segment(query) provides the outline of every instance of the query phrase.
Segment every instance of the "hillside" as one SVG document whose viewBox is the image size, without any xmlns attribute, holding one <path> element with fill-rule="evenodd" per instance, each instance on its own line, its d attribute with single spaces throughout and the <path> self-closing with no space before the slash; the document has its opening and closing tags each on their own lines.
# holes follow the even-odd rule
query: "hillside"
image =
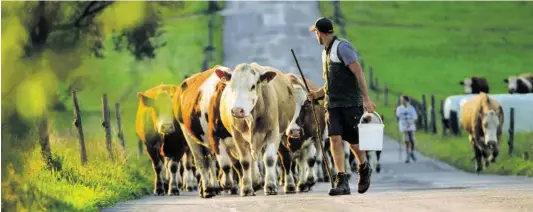
<svg viewBox="0 0 533 212">
<path fill-rule="evenodd" d="M 531 36 L 533 32 L 533 2 L 342 2 L 341 6 L 345 19 L 347 37 L 360 52 L 367 68 L 371 65 L 382 87 L 384 81 L 393 92 L 410 95 L 421 101 L 422 94 L 435 95 L 437 103 L 450 95 L 461 94 L 463 88 L 457 83 L 464 78 L 475 75 L 486 77 L 490 85 L 491 93 L 506 93 L 506 85 L 503 81 L 507 76 L 525 72 L 531 72 L 533 65 L 533 40 Z M 417 134 L 417 149 L 428 155 L 444 160 L 460 168 L 471 171 L 473 167 L 473 153 L 465 135 L 458 138 L 426 134 L 420 131 Z M 518 156 L 511 158 L 507 156 L 507 132 L 505 132 L 499 163 L 490 167 L 486 172 L 502 174 L 516 174 L 533 176 L 533 160 L 519 157 L 526 152 L 532 153 L 533 134 L 519 134 L 515 141 L 515 150 Z M 389 117 L 386 122 L 386 132 L 392 136 L 398 137 L 392 106 L 383 106 L 383 99 L 378 100 L 374 97 L 378 107 L 378 111 Z M 324 17 L 332 17 L 334 9 L 331 2 L 320 2 Z M 397 97 L 392 95 L 389 102 L 395 102 Z M 335 31 L 340 32 L 338 24 Z"/>
</svg>

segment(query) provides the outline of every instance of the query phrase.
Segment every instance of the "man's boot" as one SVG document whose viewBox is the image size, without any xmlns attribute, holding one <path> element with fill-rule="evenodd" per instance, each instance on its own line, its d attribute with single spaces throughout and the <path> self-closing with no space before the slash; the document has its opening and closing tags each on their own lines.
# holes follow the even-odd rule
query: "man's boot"
<svg viewBox="0 0 533 212">
<path fill-rule="evenodd" d="M 362 194 L 366 192 L 369 189 L 370 185 L 371 176 L 372 170 L 370 167 L 368 162 L 365 162 L 365 163 L 359 166 L 358 169 L 358 193 Z"/>
<path fill-rule="evenodd" d="M 335 187 L 330 189 L 329 191 L 329 195 L 331 196 L 342 195 L 349 195 L 350 193 L 350 189 L 348 181 L 348 175 L 345 173 L 338 173 L 335 179 L 334 185 Z"/>
</svg>

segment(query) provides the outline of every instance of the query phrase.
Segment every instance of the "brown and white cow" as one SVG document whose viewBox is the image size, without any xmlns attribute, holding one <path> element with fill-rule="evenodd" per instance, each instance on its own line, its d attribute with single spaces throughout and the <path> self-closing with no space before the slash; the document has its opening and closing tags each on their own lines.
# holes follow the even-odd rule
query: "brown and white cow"
<svg viewBox="0 0 533 212">
<path fill-rule="evenodd" d="M 325 112 L 324 107 L 317 102 L 312 103 L 306 100 L 307 93 L 304 82 L 298 76 L 288 73 L 283 75 L 288 78 L 294 90 L 294 97 L 297 105 L 296 114 L 298 114 L 295 124 L 290 127 L 285 135 L 283 135 L 282 142 L 285 144 L 280 147 L 279 155 L 280 153 L 283 169 L 285 174 L 284 179 L 285 186 L 284 189 L 286 193 L 294 192 L 294 187 L 299 192 L 306 192 L 315 184 L 317 177 L 315 171 L 315 167 L 317 152 L 317 146 L 318 142 L 322 141 L 323 137 L 322 133 L 317 137 L 316 131 L 320 128 L 320 132 L 324 132 L 325 128 Z M 295 187 L 292 173 L 294 161 L 298 170 L 294 170 L 298 173 L 298 182 Z M 313 83 L 306 79 L 308 86 L 313 90 L 319 89 Z M 316 126 L 313 113 L 313 106 L 320 126 Z"/>
<path fill-rule="evenodd" d="M 243 171 L 240 192 L 242 196 L 255 195 L 252 185 L 252 161 L 258 157 L 264 147 L 263 161 L 265 166 L 265 180 L 264 191 L 267 196 L 277 194 L 277 179 L 276 166 L 278 158 L 277 153 L 282 135 L 296 119 L 296 103 L 294 99 L 294 91 L 289 80 L 278 70 L 267 66 L 262 66 L 256 63 L 247 64 L 243 63 L 237 65 L 232 72 L 217 68 L 216 73 L 227 85 L 222 94 L 220 105 L 220 113 L 223 125 L 231 134 L 238 151 L 238 155 Z"/>
<path fill-rule="evenodd" d="M 200 195 L 205 198 L 209 198 L 216 195 L 220 189 L 217 179 L 216 158 L 210 147 L 208 139 L 208 112 L 211 98 L 215 91 L 215 87 L 220 80 L 214 73 L 214 68 L 200 73 L 195 74 L 183 81 L 178 88 L 172 102 L 174 118 L 178 121 L 194 159 L 194 163 L 196 170 L 200 175 L 200 183 L 199 187 Z M 220 161 L 223 168 L 226 162 L 231 165 L 231 161 Z M 230 69 L 222 66 L 215 67 L 226 70 Z"/>
<path fill-rule="evenodd" d="M 501 104 L 495 99 L 490 97 L 485 93 L 481 93 L 464 104 L 461 116 L 461 123 L 464 130 L 469 133 L 469 140 L 473 147 L 475 154 L 475 158 L 477 162 L 476 170 L 478 173 L 483 170 L 482 158 L 485 159 L 485 164 L 487 167 L 490 163 L 495 161 L 499 153 L 499 147 L 501 142 L 502 128 L 504 121 L 504 114 Z"/>
<path fill-rule="evenodd" d="M 477 76 L 474 76 L 466 78 L 459 82 L 459 86 L 460 85 L 464 87 L 464 94 L 477 94 L 481 92 L 488 93 L 489 93 L 489 84 L 486 78 L 484 77 Z"/>
<path fill-rule="evenodd" d="M 533 73 L 524 73 L 517 76 L 510 76 L 503 81 L 507 84 L 508 84 L 508 93 L 512 94 L 515 93 L 521 93 L 519 94 L 528 93 L 533 93 Z"/>
<path fill-rule="evenodd" d="M 139 104 L 136 117 L 136 132 L 138 137 L 145 145 L 148 153 L 151 159 L 155 174 L 154 191 L 154 195 L 163 195 L 167 190 L 169 195 L 179 195 L 179 189 L 178 185 L 180 180 L 179 173 L 179 163 L 187 147 L 181 129 L 177 125 L 173 117 L 172 110 L 172 95 L 178 86 L 161 84 L 144 92 L 138 92 Z"/>
</svg>

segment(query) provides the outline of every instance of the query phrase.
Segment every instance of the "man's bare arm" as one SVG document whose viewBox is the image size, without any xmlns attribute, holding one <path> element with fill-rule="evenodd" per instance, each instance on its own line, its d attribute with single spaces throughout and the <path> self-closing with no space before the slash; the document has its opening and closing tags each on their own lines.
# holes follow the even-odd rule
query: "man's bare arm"
<svg viewBox="0 0 533 212">
<path fill-rule="evenodd" d="M 354 62 L 348 65 L 349 69 L 353 72 L 357 79 L 364 99 L 368 100 L 369 99 L 366 82 L 365 78 L 360 65 L 358 61 L 354 61 Z"/>
</svg>

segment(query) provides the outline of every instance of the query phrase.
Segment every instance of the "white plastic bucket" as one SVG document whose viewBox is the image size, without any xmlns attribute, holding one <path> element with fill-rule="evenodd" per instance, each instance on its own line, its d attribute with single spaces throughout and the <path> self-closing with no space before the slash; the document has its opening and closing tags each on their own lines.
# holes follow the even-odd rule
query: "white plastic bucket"
<svg viewBox="0 0 533 212">
<path fill-rule="evenodd" d="M 384 126 L 383 122 L 380 116 L 377 112 L 373 112 L 379 119 L 381 123 L 369 123 L 361 124 L 362 118 L 369 113 L 365 112 L 361 118 L 358 125 L 359 135 L 359 149 L 367 151 L 375 151 L 382 150 L 383 148 Z"/>
</svg>

